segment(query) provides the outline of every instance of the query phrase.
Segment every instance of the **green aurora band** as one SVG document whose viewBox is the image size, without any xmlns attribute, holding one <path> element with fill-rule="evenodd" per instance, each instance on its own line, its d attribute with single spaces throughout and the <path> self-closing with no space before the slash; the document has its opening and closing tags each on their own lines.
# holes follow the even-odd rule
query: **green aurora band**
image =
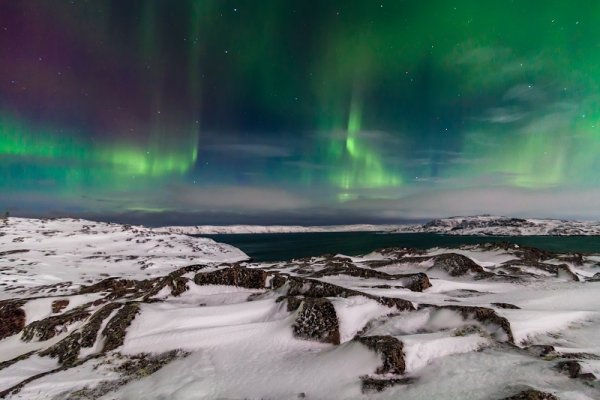
<svg viewBox="0 0 600 400">
<path fill-rule="evenodd" d="M 67 197 L 90 191 L 101 194 L 150 190 L 172 183 L 193 184 L 210 190 L 211 184 L 290 188 L 299 192 L 318 188 L 324 202 L 339 203 L 365 197 L 401 199 L 408 192 L 433 188 L 509 187 L 534 190 L 567 187 L 600 188 L 600 23 L 600 1 L 505 1 L 501 0 L 351 1 L 318 2 L 267 0 L 255 4 L 210 0 L 116 2 L 101 0 L 71 8 L 66 2 L 41 1 L 36 7 L 21 0 L 5 6 L 5 36 L 16 30 L 6 21 L 22 14 L 43 28 L 3 38 L 1 58 L 15 60 L 0 71 L 10 82 L 0 84 L 0 191 L 46 193 Z M 242 153 L 215 154 L 206 143 L 247 144 L 270 143 L 289 148 L 286 156 L 246 157 Z M 62 34 L 47 34 L 59 21 L 64 26 Z M 145 209 L 165 209 L 162 205 L 147 203 Z M 24 50 L 8 49 L 7 43 L 18 43 Z M 133 202 L 130 208 L 139 210 L 141 202 Z M 54 46 L 65 50 L 43 53 Z"/>
</svg>

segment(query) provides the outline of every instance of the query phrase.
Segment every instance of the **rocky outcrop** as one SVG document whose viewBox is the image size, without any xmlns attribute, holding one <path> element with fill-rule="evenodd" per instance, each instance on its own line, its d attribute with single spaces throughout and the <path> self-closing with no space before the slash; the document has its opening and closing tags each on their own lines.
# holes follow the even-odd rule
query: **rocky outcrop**
<svg viewBox="0 0 600 400">
<path fill-rule="evenodd" d="M 366 393 L 375 391 L 378 392 L 382 391 L 389 387 L 401 384 L 411 384 L 415 379 L 399 376 L 405 373 L 405 359 L 402 342 L 393 336 L 356 336 L 353 340 L 365 346 L 379 355 L 381 359 L 382 363 L 376 370 L 374 375 L 369 375 L 361 376 L 362 392 Z"/>
<path fill-rule="evenodd" d="M 338 263 L 328 263 L 326 267 L 310 275 L 313 278 L 321 278 L 325 276 L 340 275 L 344 275 L 368 279 L 375 279 L 400 281 L 401 285 L 412 291 L 416 291 L 420 292 L 432 286 L 429 280 L 425 273 L 407 274 L 388 274 L 375 269 L 358 267 L 348 262 L 342 262 Z"/>
<path fill-rule="evenodd" d="M 251 269 L 237 266 L 225 268 L 210 272 L 196 274 L 193 281 L 198 285 L 224 285 L 235 286 L 253 289 L 260 289 L 265 288 L 266 280 L 268 275 L 266 271 L 259 269 Z"/>
<path fill-rule="evenodd" d="M 558 397 L 546 392 L 542 392 L 534 389 L 528 389 L 509 397 L 504 398 L 501 400 L 559 400 Z"/>
<path fill-rule="evenodd" d="M 66 331 L 68 326 L 86 319 L 90 314 L 86 306 L 82 306 L 65 313 L 55 316 L 51 316 L 41 320 L 32 322 L 24 328 L 21 339 L 28 342 L 35 339 L 40 341 L 44 341 L 50 339 L 58 334 Z"/>
<path fill-rule="evenodd" d="M 452 277 L 461 276 L 471 273 L 476 274 L 485 273 L 484 269 L 479 265 L 469 258 L 463 255 L 455 253 L 447 253 L 434 256 L 432 269 L 438 269 L 446 272 Z"/>
<path fill-rule="evenodd" d="M 324 298 L 306 298 L 301 304 L 299 308 L 295 319 L 292 328 L 294 336 L 301 339 L 313 340 L 325 343 L 340 344 L 339 322 L 333 304 L 328 300 Z"/>
<path fill-rule="evenodd" d="M 389 307 L 396 307 L 399 311 L 408 310 L 415 310 L 411 302 L 398 298 L 392 298 L 372 295 L 326 282 L 306 278 L 296 277 L 290 277 L 282 275 L 276 275 L 271 282 L 274 288 L 278 289 L 285 297 L 290 296 L 312 298 L 339 297 L 346 298 L 354 296 L 361 296 L 369 298 Z"/>
<path fill-rule="evenodd" d="M 25 300 L 6 300 L 4 301 L 0 301 L 0 340 L 18 333 L 25 327 L 26 319 L 25 311 L 21 307 L 25 304 Z"/>
<path fill-rule="evenodd" d="M 123 344 L 127 328 L 131 323 L 139 311 L 139 303 L 135 302 L 131 302 L 124 305 L 117 313 L 107 324 L 102 333 L 105 338 L 104 346 L 102 351 L 105 352 L 111 351 L 119 347 Z"/>
<path fill-rule="evenodd" d="M 361 377 L 362 387 L 362 391 L 365 395 L 371 392 L 380 392 L 390 387 L 398 385 L 408 385 L 414 383 L 416 379 L 409 377 L 387 377 L 363 376 Z"/>
<path fill-rule="evenodd" d="M 122 279 L 111 277 L 89 286 L 84 287 L 78 292 L 81 294 L 107 292 L 106 300 L 112 300 L 126 298 L 133 299 L 147 294 L 152 291 L 159 283 L 161 279 L 134 280 L 130 279 Z"/>
<path fill-rule="evenodd" d="M 364 337 L 356 337 L 354 340 L 364 345 L 381 356 L 382 364 L 375 372 L 377 374 L 403 374 L 405 371 L 405 360 L 402 342 L 393 336 L 368 336 Z"/>
<path fill-rule="evenodd" d="M 58 358 L 59 364 L 70 366 L 74 364 L 77 360 L 81 346 L 80 340 L 81 338 L 81 333 L 76 331 L 54 345 L 38 353 L 42 356 L 48 356 Z"/>
<path fill-rule="evenodd" d="M 51 307 L 53 313 L 59 313 L 70 304 L 68 299 L 59 299 L 61 300 L 56 300 L 52 302 Z"/>
<path fill-rule="evenodd" d="M 506 340 L 510 343 L 514 343 L 514 338 L 509 321 L 505 318 L 500 316 L 492 309 L 484 307 L 462 306 L 457 305 L 437 306 L 425 305 L 421 307 L 432 307 L 438 309 L 449 309 L 457 312 L 465 319 L 473 319 L 485 326 L 490 325 L 498 327 L 506 336 Z"/>
<path fill-rule="evenodd" d="M 565 361 L 561 361 L 557 363 L 556 368 L 557 370 L 566 374 L 572 379 L 579 379 L 591 381 L 592 380 L 596 380 L 596 376 L 592 373 L 582 373 L 582 368 L 581 364 L 577 361 L 573 360 L 569 360 Z"/>
</svg>

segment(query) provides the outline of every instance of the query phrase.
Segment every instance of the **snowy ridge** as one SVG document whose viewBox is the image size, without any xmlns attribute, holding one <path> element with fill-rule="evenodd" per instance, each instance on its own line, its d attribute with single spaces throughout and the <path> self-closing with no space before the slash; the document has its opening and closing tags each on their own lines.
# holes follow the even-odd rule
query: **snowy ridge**
<svg viewBox="0 0 600 400">
<path fill-rule="evenodd" d="M 358 224 L 356 225 L 309 226 L 275 225 L 270 226 L 250 225 L 231 225 L 219 226 L 211 225 L 189 226 L 174 226 L 155 228 L 157 232 L 168 232 L 191 235 L 212 234 L 236 234 L 259 233 L 315 233 L 338 232 L 387 232 L 402 227 L 399 225 L 380 225 Z"/>
<path fill-rule="evenodd" d="M 532 219 L 512 218 L 500 216 L 470 216 L 466 217 L 453 217 L 433 220 L 423 225 L 404 225 L 392 231 L 396 233 L 436 233 L 454 235 L 483 235 L 506 236 L 526 236 L 530 235 L 553 236 L 591 236 L 600 235 L 600 222 L 587 222 L 547 219 Z"/>
<path fill-rule="evenodd" d="M 237 399 L 359 399 L 588 400 L 600 398 L 600 254 L 555 253 L 503 243 L 425 250 L 390 248 L 355 257 L 327 255 L 276 263 L 248 263 L 241 251 L 212 241 L 134 227 L 77 220 L 11 220 L 0 229 L 0 361 L 0 399 L 175 399 L 180 400 Z"/>
</svg>

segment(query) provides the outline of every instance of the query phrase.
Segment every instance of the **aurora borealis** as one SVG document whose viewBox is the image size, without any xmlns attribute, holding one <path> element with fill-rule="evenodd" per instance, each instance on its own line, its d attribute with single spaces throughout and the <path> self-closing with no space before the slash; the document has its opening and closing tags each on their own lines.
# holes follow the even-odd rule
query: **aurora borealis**
<svg viewBox="0 0 600 400">
<path fill-rule="evenodd" d="M 176 214 L 189 223 L 266 222 L 289 223 L 370 222 L 488 212 L 522 216 L 600 218 L 600 3 L 592 0 L 488 0 L 320 1 L 296 0 L 231 1 L 227 0 L 128 0 L 50 1 L 0 0 L 0 206 L 17 215 L 94 215 L 109 218 L 136 218 L 152 223 Z"/>
</svg>

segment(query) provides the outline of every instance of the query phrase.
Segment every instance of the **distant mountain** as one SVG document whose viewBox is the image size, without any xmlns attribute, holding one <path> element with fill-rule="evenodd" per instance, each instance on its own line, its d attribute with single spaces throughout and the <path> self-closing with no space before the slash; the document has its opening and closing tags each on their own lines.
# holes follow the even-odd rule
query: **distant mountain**
<svg viewBox="0 0 600 400">
<path fill-rule="evenodd" d="M 528 219 L 483 215 L 477 216 L 455 217 L 436 219 L 422 225 L 406 225 L 392 231 L 396 233 L 438 233 L 454 235 L 477 235 L 520 236 L 534 235 L 555 236 L 585 236 L 600 235 L 600 222 L 586 222 L 550 219 Z"/>
</svg>

